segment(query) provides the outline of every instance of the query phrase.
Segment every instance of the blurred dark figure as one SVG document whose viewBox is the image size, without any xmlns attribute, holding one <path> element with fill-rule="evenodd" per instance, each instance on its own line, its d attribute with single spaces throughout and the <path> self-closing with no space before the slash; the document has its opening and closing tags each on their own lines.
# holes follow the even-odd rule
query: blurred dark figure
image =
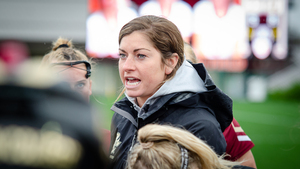
<svg viewBox="0 0 300 169">
<path fill-rule="evenodd" d="M 92 82 L 91 77 L 93 70 L 93 61 L 89 58 L 79 49 L 74 46 L 72 41 L 65 38 L 60 37 L 55 41 L 53 42 L 53 46 L 51 51 L 46 54 L 42 59 L 40 67 L 46 68 L 50 68 L 50 70 L 69 84 L 74 91 L 79 93 L 85 98 L 88 103 L 91 94 L 92 96 Z M 106 129 L 102 128 L 100 134 L 103 139 L 102 143 L 103 142 L 108 154 L 110 142 L 110 131 Z"/>
<path fill-rule="evenodd" d="M 109 168 L 109 161 L 95 132 L 97 129 L 93 120 L 94 112 L 88 103 L 81 97 L 79 93 L 73 92 L 68 84 L 57 79 L 55 75 L 46 70 L 38 69 L 38 63 L 34 64 L 30 59 L 24 60 L 29 55 L 23 55 L 24 59 L 10 58 L 4 58 L 1 54 L 0 65 L 5 66 L 7 74 L 0 74 L 0 169 L 7 169 L 15 168 L 26 169 L 49 168 L 53 169 L 94 168 Z M 9 50 L 1 47 L 1 52 Z M 12 58 L 20 55 L 8 55 Z M 12 46 L 11 50 L 15 49 Z M 11 62 L 6 61 L 11 59 Z"/>
</svg>

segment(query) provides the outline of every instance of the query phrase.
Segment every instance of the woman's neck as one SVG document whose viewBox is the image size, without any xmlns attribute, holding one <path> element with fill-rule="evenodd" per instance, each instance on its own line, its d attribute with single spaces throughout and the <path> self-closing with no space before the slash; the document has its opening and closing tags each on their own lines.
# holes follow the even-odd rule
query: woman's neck
<svg viewBox="0 0 300 169">
<path fill-rule="evenodd" d="M 141 108 L 145 103 L 147 99 L 142 99 L 144 98 L 137 97 L 136 100 L 136 104 Z"/>
</svg>

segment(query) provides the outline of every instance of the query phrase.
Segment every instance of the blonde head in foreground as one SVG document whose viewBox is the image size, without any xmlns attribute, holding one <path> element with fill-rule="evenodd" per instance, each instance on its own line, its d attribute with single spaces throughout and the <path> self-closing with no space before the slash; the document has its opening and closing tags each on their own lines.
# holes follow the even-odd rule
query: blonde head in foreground
<svg viewBox="0 0 300 169">
<path fill-rule="evenodd" d="M 218 157 L 216 153 L 203 141 L 198 138 L 189 132 L 185 130 L 171 126 L 154 124 L 150 124 L 145 126 L 138 131 L 138 143 L 136 143 L 128 157 L 127 169 L 176 169 L 184 168 L 189 169 L 229 169 L 235 165 L 239 165 L 239 163 L 227 161 L 222 158 L 224 157 Z M 184 166 L 182 163 L 182 152 L 181 148 L 186 149 L 188 156 L 188 163 Z"/>
</svg>

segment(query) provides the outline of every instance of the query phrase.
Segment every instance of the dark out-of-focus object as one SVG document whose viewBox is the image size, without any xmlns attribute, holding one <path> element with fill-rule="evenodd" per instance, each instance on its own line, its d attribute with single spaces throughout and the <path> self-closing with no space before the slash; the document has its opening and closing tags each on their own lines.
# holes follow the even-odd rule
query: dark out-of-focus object
<svg viewBox="0 0 300 169">
<path fill-rule="evenodd" d="M 41 169 L 45 168 L 56 169 L 80 169 L 109 168 L 109 161 L 103 149 L 101 140 L 97 134 L 98 131 L 93 119 L 94 115 L 91 106 L 81 97 L 79 93 L 74 92 L 67 83 L 50 78 L 51 74 L 40 69 L 35 69 L 33 64 L 28 66 L 23 64 L 19 65 L 23 70 L 14 72 L 14 76 L 3 75 L 1 79 L 9 79 L 0 81 L 0 169 L 7 169 L 15 168 L 22 169 Z"/>
<path fill-rule="evenodd" d="M 58 169 L 62 168 L 66 169 L 79 168 L 108 168 L 108 159 L 101 148 L 101 145 L 93 130 L 91 110 L 88 104 L 75 93 L 68 90 L 59 85 L 46 89 L 40 89 L 16 86 L 14 85 L 0 85 L 0 164 L 0 168 L 10 168 L 17 165 L 21 168 L 52 168 Z"/>
<path fill-rule="evenodd" d="M 4 64 L 4 70 L 7 74 L 11 74 L 17 66 L 18 65 L 27 59 L 29 55 L 29 51 L 28 48 L 25 43 L 15 40 L 6 40 L 1 42 L 0 43 L 0 59 Z"/>
</svg>

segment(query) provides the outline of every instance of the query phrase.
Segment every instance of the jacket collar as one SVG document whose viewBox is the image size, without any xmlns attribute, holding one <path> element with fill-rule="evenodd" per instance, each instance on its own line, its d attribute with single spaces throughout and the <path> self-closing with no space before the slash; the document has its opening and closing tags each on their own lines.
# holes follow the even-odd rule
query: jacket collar
<svg viewBox="0 0 300 169">
<path fill-rule="evenodd" d="M 125 94 L 129 101 L 133 104 L 135 108 L 138 112 L 142 111 L 145 106 L 148 106 L 153 104 L 156 100 L 162 96 L 168 95 L 173 93 L 184 92 L 191 92 L 196 93 L 203 92 L 207 91 L 206 86 L 205 88 L 204 82 L 199 76 L 196 70 L 195 69 L 188 61 L 184 60 L 183 64 L 181 66 L 177 71 L 174 77 L 171 79 L 165 82 L 153 95 L 147 99 L 143 106 L 139 108 L 137 104 L 136 103 L 136 98 L 133 98 L 129 96 L 125 93 Z M 139 113 L 140 116 L 143 113 Z"/>
<path fill-rule="evenodd" d="M 157 111 L 168 102 L 168 104 L 180 104 L 185 106 L 202 107 L 204 106 L 211 110 L 211 113 L 214 114 L 220 124 L 222 131 L 224 131 L 230 124 L 233 118 L 232 109 L 232 101 L 230 97 L 229 97 L 218 88 L 214 84 L 210 76 L 207 72 L 203 64 L 193 64 L 194 69 L 197 74 L 197 77 L 202 80 L 205 91 L 201 90 L 198 92 L 191 92 L 183 90 L 179 92 L 170 93 L 163 96 L 156 93 L 146 101 L 142 108 L 136 107 L 135 98 L 127 97 L 123 98 L 119 103 L 118 101 L 115 105 L 118 107 L 123 107 L 125 111 L 132 112 L 127 108 L 130 107 L 136 109 L 139 114 L 138 116 L 143 119 L 145 119 Z M 135 117 L 136 115 L 131 114 Z M 115 109 L 114 111 L 118 113 Z"/>
</svg>

